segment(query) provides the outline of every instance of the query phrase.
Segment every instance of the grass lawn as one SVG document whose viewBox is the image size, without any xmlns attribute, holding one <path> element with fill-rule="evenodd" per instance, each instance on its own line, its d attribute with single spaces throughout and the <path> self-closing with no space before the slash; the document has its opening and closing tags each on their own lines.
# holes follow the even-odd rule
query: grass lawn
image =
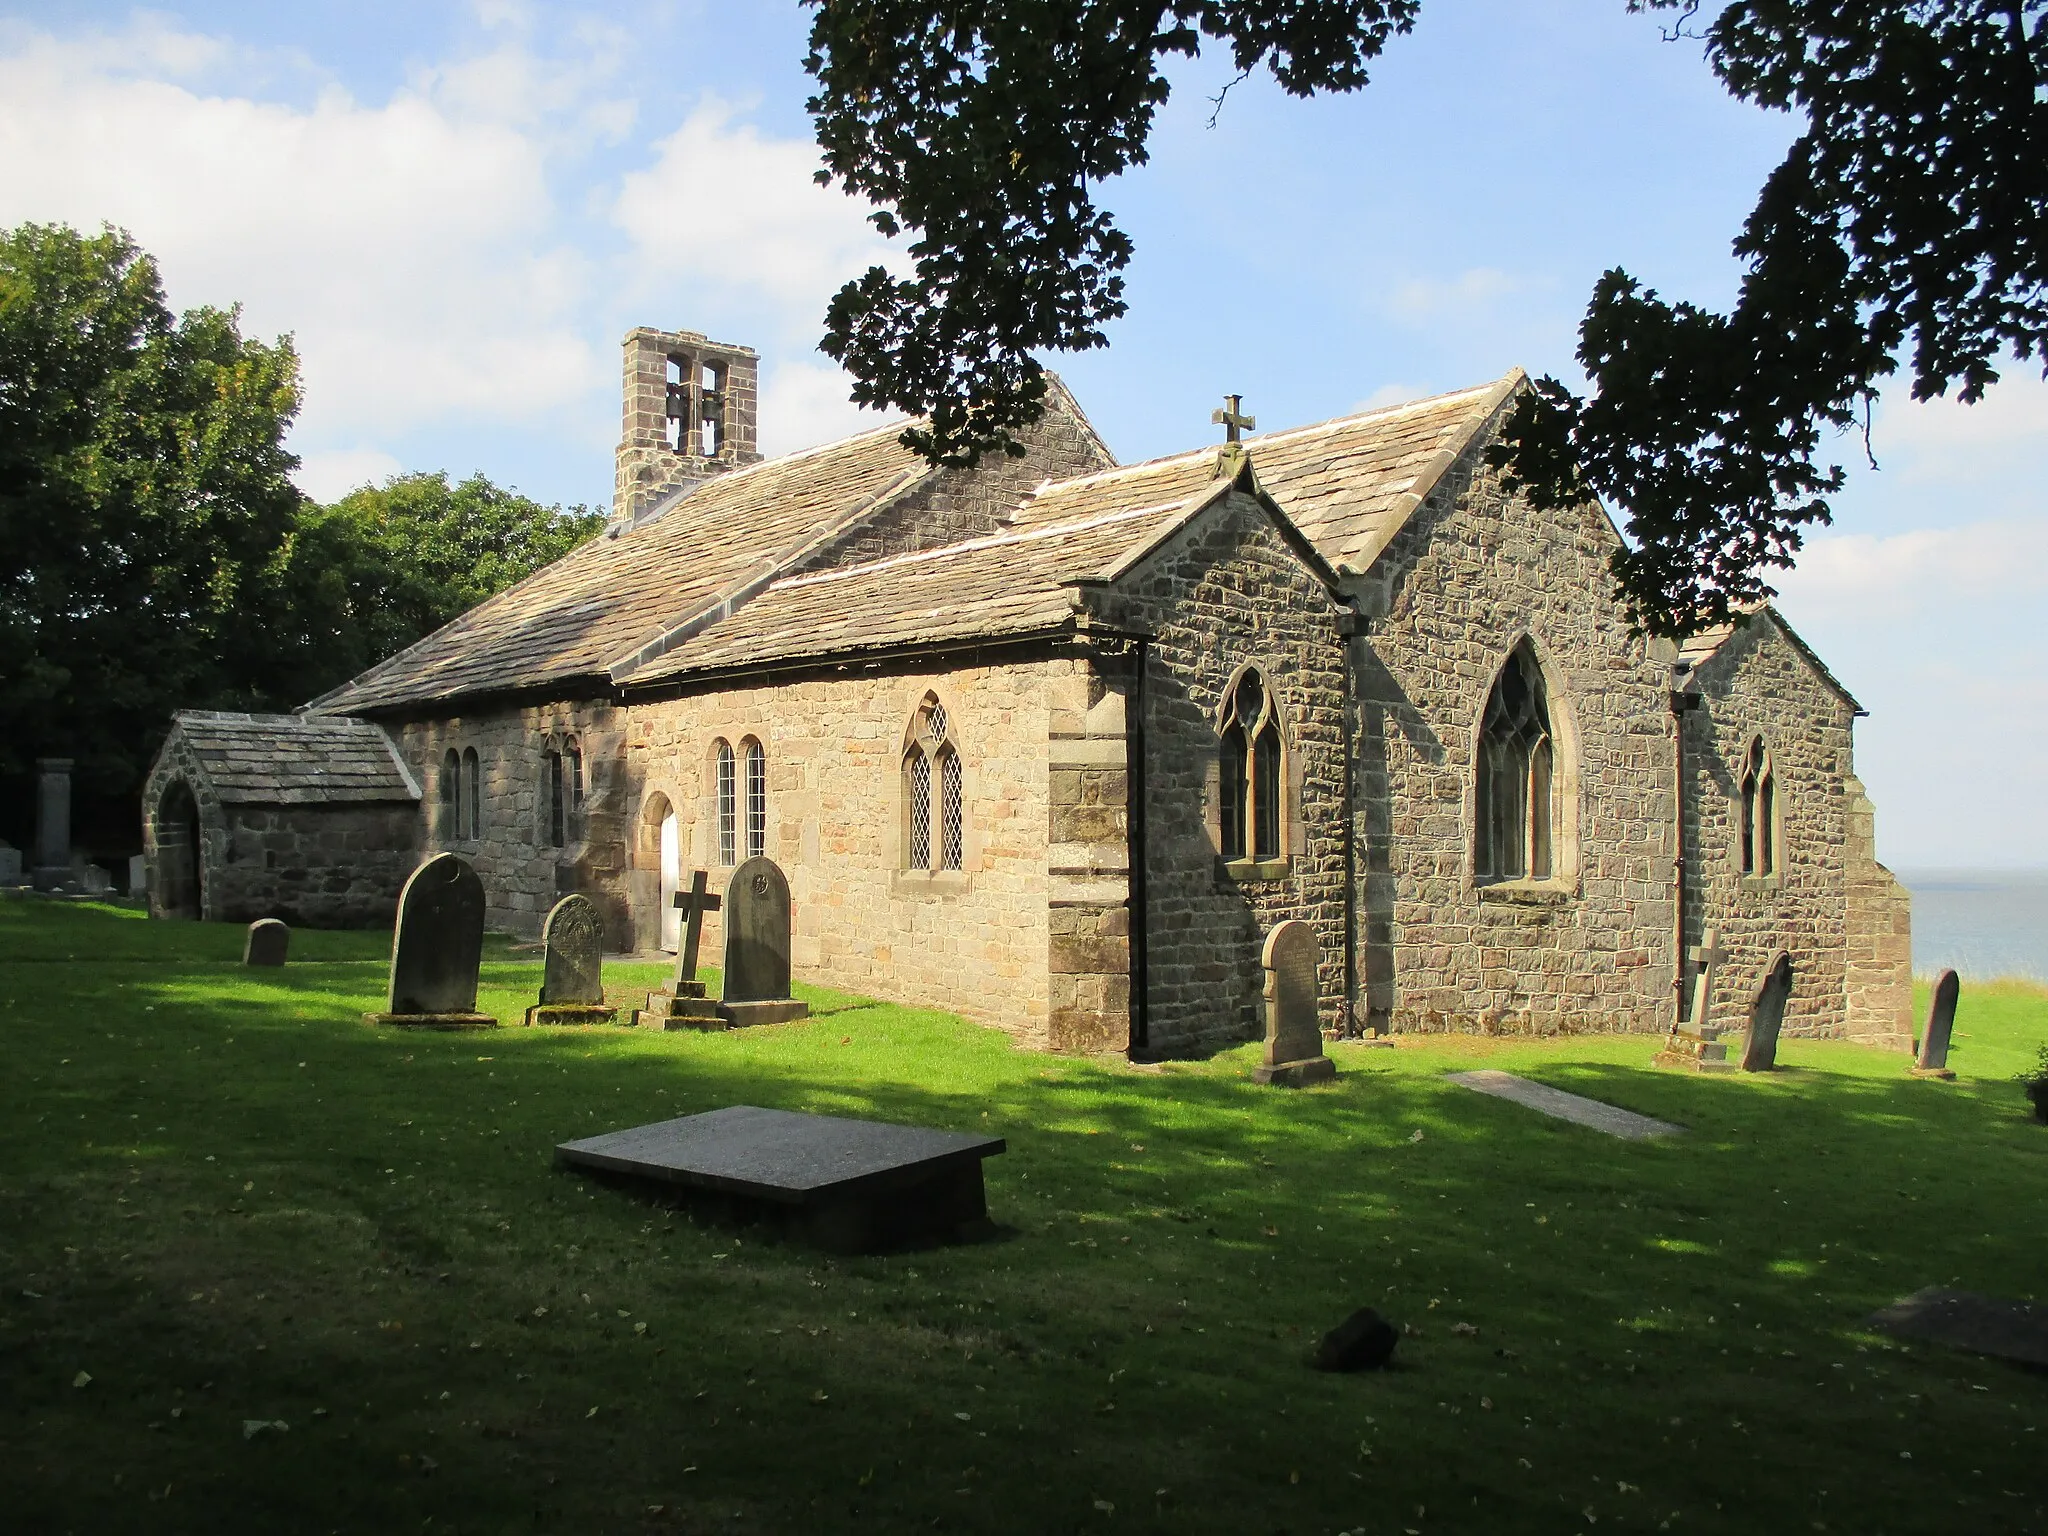
<svg viewBox="0 0 2048 1536">
<path fill-rule="evenodd" d="M 1789 1042 L 1775 1076 L 1705 1078 L 1649 1071 L 1645 1037 L 1338 1047 L 1339 1082 L 1296 1093 L 1251 1084 L 1252 1049 L 1156 1070 L 1028 1054 L 958 1019 L 816 991 L 811 1021 L 722 1036 L 555 1031 L 422 1036 L 364 1028 L 357 1015 L 382 1003 L 383 936 L 299 933 L 286 971 L 243 972 L 238 927 L 156 924 L 114 907 L 5 900 L 0 916 L 0 1527 L 25 1532 L 1359 1531 L 1998 1532 L 2048 1529 L 2048 1376 L 1869 1334 L 1864 1316 L 1930 1282 L 2025 1298 L 2043 1287 L 2048 1140 L 2010 1079 L 2048 1036 L 2048 995 L 2022 986 L 1964 987 L 1951 1083 L 1909 1081 L 1904 1059 L 1841 1044 Z M 556 1141 L 739 1101 L 1001 1133 L 1011 1150 L 986 1166 L 1001 1241 L 883 1258 L 834 1260 L 688 1220 L 551 1166 Z M 1443 1072 L 1484 1062 L 1689 1126 L 1683 1138 L 1623 1143 L 1445 1083 Z M 1368 1302 L 1412 1327 L 1389 1373 L 1330 1378 L 1303 1365 L 1314 1336 Z M 538 963 L 493 941 L 481 1007 L 512 1020 L 537 991 Z M 656 968 L 615 966 L 620 992 L 652 983 Z"/>
</svg>

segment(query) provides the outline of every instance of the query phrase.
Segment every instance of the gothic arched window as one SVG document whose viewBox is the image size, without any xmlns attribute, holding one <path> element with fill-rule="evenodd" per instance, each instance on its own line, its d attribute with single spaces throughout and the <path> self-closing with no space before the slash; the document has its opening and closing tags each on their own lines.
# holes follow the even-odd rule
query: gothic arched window
<svg viewBox="0 0 2048 1536">
<path fill-rule="evenodd" d="M 565 845 L 567 828 L 564 754 L 551 746 L 544 755 L 543 793 L 546 809 L 548 845 L 559 849 Z"/>
<path fill-rule="evenodd" d="M 902 764 L 906 829 L 906 866 L 912 870 L 957 871 L 964 867 L 964 772 L 958 747 L 951 736 L 947 710 L 935 696 L 928 694 L 916 713 L 907 736 Z"/>
<path fill-rule="evenodd" d="M 743 744 L 745 776 L 745 849 L 748 858 L 765 856 L 767 821 L 767 792 L 764 748 L 757 739 L 749 738 Z"/>
<path fill-rule="evenodd" d="M 1777 873 L 1780 866 L 1774 765 L 1761 737 L 1751 742 L 1741 782 L 1740 870 L 1744 876 L 1769 877 Z"/>
<path fill-rule="evenodd" d="M 1257 670 L 1247 668 L 1238 677 L 1224 704 L 1219 752 L 1220 828 L 1223 854 L 1226 860 L 1275 860 L 1283 856 L 1284 800 L 1284 754 L 1282 734 L 1273 698 Z"/>
<path fill-rule="evenodd" d="M 563 750 L 566 776 L 568 780 L 568 804 L 571 809 L 580 809 L 584 799 L 584 771 L 583 758 L 578 738 L 570 736 L 565 739 Z"/>
<path fill-rule="evenodd" d="M 737 863 L 738 804 L 735 755 L 730 744 L 721 738 L 715 743 L 715 778 L 717 857 L 722 866 L 731 866 Z"/>
<path fill-rule="evenodd" d="M 1510 655 L 1495 682 L 1482 719 L 1476 756 L 1475 876 L 1482 881 L 1526 879 L 1547 880 L 1553 876 L 1555 828 L 1554 743 L 1545 682 L 1531 647 L 1524 641 Z"/>
<path fill-rule="evenodd" d="M 458 840 L 464 836 L 461 787 L 462 767 L 459 755 L 452 747 L 445 753 L 442 763 L 439 784 L 440 811 L 438 833 L 441 840 L 446 842 Z"/>
<path fill-rule="evenodd" d="M 480 760 L 474 748 L 464 750 L 462 758 L 462 781 L 461 810 L 465 820 L 463 835 L 471 840 L 480 840 L 482 836 L 482 806 Z"/>
</svg>

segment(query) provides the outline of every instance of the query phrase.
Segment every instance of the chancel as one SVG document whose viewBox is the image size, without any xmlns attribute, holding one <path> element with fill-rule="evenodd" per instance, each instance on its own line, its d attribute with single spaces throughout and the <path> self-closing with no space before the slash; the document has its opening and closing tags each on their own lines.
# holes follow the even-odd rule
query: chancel
<svg viewBox="0 0 2048 1536">
<path fill-rule="evenodd" d="M 180 716 L 148 781 L 153 910 L 224 920 L 283 915 L 300 927 L 389 915 L 406 872 L 423 857 L 454 852 L 477 872 L 490 927 L 531 937 L 565 895 L 588 898 L 611 951 L 679 950 L 677 975 L 636 1017 L 660 1028 L 726 1023 L 695 972 L 703 943 L 730 957 L 733 1017 L 773 1018 L 795 979 L 973 1017 L 1033 1048 L 1162 1058 L 1258 1039 L 1347 1034 L 1632 1031 L 1725 1066 L 1714 1021 L 1754 1018 L 1761 986 L 1784 961 L 1783 1035 L 1858 1038 L 1906 1053 L 1913 1037 L 1909 898 L 1875 856 L 1874 810 L 1854 772 L 1856 699 L 1772 606 L 1679 641 L 1636 634 L 1610 583 L 1620 535 L 1600 504 L 1541 509 L 1487 462 L 1525 375 L 1262 434 L 1236 394 L 1209 418 L 1225 441 L 1121 465 L 1057 378 L 1014 455 L 932 466 L 890 426 L 773 459 L 757 451 L 758 357 L 690 330 L 628 332 L 612 521 L 588 544 L 290 716 Z"/>
</svg>

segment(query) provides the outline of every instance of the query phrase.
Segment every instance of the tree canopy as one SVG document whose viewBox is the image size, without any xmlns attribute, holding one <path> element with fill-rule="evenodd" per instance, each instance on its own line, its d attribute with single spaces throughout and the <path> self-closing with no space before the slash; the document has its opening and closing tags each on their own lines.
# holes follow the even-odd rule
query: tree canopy
<svg viewBox="0 0 2048 1536">
<path fill-rule="evenodd" d="M 1494 457 L 1542 505 L 1599 497 L 1623 510 L 1631 543 L 1613 561 L 1617 585 L 1637 624 L 1653 634 L 1690 634 L 1769 594 L 1768 572 L 1790 565 L 1807 527 L 1828 521 L 1844 471 L 1818 459 L 1829 437 L 1866 421 L 1880 384 L 1906 361 L 1915 397 L 1979 398 L 2005 357 L 2048 357 L 2048 0 L 1731 0 L 1695 35 L 1701 0 L 1625 0 L 1628 11 L 1677 11 L 1672 36 L 1696 36 L 1713 71 L 1734 96 L 1806 121 L 1733 245 L 1746 274 L 1730 314 L 1660 297 L 1618 268 L 1600 278 L 1581 326 L 1578 358 L 1592 387 L 1585 398 L 1547 377 L 1517 405 Z M 809 0 L 817 6 L 806 64 L 820 85 L 810 102 L 829 178 L 874 201 L 884 234 L 910 233 L 911 277 L 874 267 L 839 292 L 828 310 L 824 348 L 853 375 L 855 400 L 927 417 L 905 440 L 937 462 L 1017 449 L 1016 432 L 1041 414 L 1046 380 L 1035 353 L 1103 346 L 1103 325 L 1121 315 L 1131 242 L 1094 199 L 1093 185 L 1145 161 L 1147 137 L 1170 89 L 1162 66 L 1214 42 L 1245 72 L 1264 66 L 1289 94 L 1359 90 L 1388 41 L 1412 28 L 1420 0 Z"/>
</svg>

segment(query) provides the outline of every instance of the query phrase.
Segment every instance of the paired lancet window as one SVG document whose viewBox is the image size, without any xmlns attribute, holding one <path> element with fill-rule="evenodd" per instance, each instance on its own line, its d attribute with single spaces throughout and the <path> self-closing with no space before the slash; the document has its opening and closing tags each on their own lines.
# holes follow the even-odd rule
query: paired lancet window
<svg viewBox="0 0 2048 1536">
<path fill-rule="evenodd" d="M 1283 857 L 1283 739 L 1271 693 L 1257 670 L 1248 668 L 1236 680 L 1223 706 L 1220 748 L 1220 831 L 1223 857 L 1230 861 L 1268 861 Z"/>
<path fill-rule="evenodd" d="M 743 857 L 750 858 L 765 856 L 768 813 L 765 750 L 757 738 L 745 738 L 738 753 L 722 737 L 714 745 L 715 815 L 718 863 L 733 866 Z"/>
<path fill-rule="evenodd" d="M 559 848 L 565 846 L 570 837 L 573 813 L 580 809 L 583 799 L 583 763 L 580 745 L 574 736 L 551 740 L 546 752 L 542 790 L 549 846 Z"/>
<path fill-rule="evenodd" d="M 952 871 L 962 870 L 964 859 L 964 790 L 962 761 L 952 736 L 947 712 L 936 696 L 928 695 L 914 716 L 905 746 L 902 765 L 907 828 L 906 863 L 911 870 Z"/>
<path fill-rule="evenodd" d="M 481 838 L 481 780 L 479 755 L 471 748 L 458 752 L 451 748 L 444 755 L 440 776 L 440 835 L 443 841 L 477 840 Z"/>
<path fill-rule="evenodd" d="M 1475 876 L 1481 881 L 1553 878 L 1556 821 L 1555 750 L 1547 691 L 1537 659 L 1526 640 L 1511 653 L 1494 684 L 1481 722 L 1476 757 Z"/>
<path fill-rule="evenodd" d="M 1740 872 L 1747 877 L 1771 877 L 1779 872 L 1777 796 L 1773 761 L 1760 737 L 1752 741 L 1745 762 L 1740 791 Z"/>
</svg>

